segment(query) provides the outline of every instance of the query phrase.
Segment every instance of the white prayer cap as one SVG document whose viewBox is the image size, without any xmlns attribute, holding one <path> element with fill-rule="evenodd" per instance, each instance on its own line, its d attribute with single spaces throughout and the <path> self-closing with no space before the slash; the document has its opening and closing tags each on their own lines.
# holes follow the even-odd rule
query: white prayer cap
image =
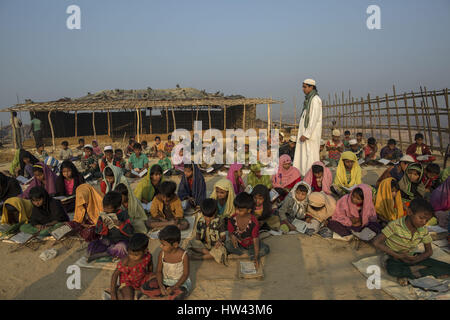
<svg viewBox="0 0 450 320">
<path fill-rule="evenodd" d="M 339 130 L 338 129 L 334 129 L 332 132 L 332 135 L 335 136 L 339 136 L 340 138 L 341 135 Z"/>
<path fill-rule="evenodd" d="M 312 79 L 306 79 L 302 82 L 305 84 L 306 84 L 314 86 L 316 85 L 316 81 Z"/>
<path fill-rule="evenodd" d="M 296 142 L 296 136 L 290 136 L 290 137 L 289 141 L 292 142 Z"/>
<path fill-rule="evenodd" d="M 104 149 L 104 151 L 113 151 L 113 150 L 112 146 L 105 146 Z"/>
<path fill-rule="evenodd" d="M 400 162 L 411 162 L 411 163 L 415 162 L 415 161 L 412 156 L 408 155 L 404 155 L 400 160 Z"/>
<path fill-rule="evenodd" d="M 320 145 L 325 145 L 325 142 L 322 138 L 320 141 Z"/>
<path fill-rule="evenodd" d="M 93 146 L 91 144 L 87 144 L 83 147 L 86 148 L 94 149 L 93 148 Z"/>
<path fill-rule="evenodd" d="M 350 141 L 349 139 L 349 144 L 352 145 L 356 145 L 357 144 L 357 140 L 355 139 L 351 139 Z"/>
</svg>

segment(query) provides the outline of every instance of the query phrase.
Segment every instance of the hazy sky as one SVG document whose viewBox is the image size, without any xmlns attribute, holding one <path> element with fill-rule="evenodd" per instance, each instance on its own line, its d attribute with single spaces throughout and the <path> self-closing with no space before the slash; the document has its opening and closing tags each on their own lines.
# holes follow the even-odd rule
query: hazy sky
<svg viewBox="0 0 450 320">
<path fill-rule="evenodd" d="M 330 93 L 352 90 L 353 96 L 390 93 L 394 83 L 398 92 L 416 90 L 421 85 L 431 89 L 446 88 L 450 83 L 450 44 L 448 40 L 450 4 L 448 0 L 419 1 L 413 0 L 366 1 L 362 0 L 329 1 L 273 0 L 207 0 L 179 1 L 47 0 L 38 1 L 16 0 L 0 0 L 0 108 L 5 108 L 17 103 L 17 93 L 21 102 L 28 98 L 39 102 L 66 97 L 79 97 L 91 92 L 107 89 L 173 88 L 176 84 L 215 92 L 219 90 L 227 94 L 240 94 L 250 97 L 271 97 L 284 100 L 283 115 L 292 112 L 292 101 L 295 94 L 300 105 L 305 96 L 298 90 L 302 80 L 310 77 L 316 79 L 320 95 L 324 98 Z M 66 25 L 66 9 L 71 3 L 81 7 L 81 30 L 67 30 Z M 381 30 L 368 30 L 366 26 L 366 9 L 371 3 L 381 7 Z M 1 112 L 0 119 L 6 122 L 10 115 Z M 266 112 L 262 106 L 259 112 L 260 117 Z M 274 118 L 278 117 L 275 107 Z"/>
</svg>

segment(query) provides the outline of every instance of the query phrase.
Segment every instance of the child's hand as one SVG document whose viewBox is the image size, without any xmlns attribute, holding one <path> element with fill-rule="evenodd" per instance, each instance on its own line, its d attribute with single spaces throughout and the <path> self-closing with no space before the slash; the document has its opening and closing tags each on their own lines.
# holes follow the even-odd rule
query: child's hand
<svg viewBox="0 0 450 320">
<path fill-rule="evenodd" d="M 173 292 L 174 288 L 172 287 L 168 287 L 166 291 L 167 296 L 168 295 L 171 295 Z"/>
<path fill-rule="evenodd" d="M 310 217 L 309 217 L 305 219 L 306 223 L 311 223 L 312 218 Z"/>
<path fill-rule="evenodd" d="M 160 288 L 161 294 L 165 296 L 168 295 L 168 291 L 164 285 L 163 284 Z"/>
<path fill-rule="evenodd" d="M 237 248 L 238 244 L 238 238 L 237 240 L 236 236 L 232 235 L 231 240 L 234 248 Z"/>
</svg>

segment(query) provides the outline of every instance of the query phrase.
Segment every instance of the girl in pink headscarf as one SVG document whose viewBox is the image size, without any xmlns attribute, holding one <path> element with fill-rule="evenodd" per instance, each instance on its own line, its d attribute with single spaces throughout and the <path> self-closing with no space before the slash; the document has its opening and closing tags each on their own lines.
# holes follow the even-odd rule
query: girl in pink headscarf
<svg viewBox="0 0 450 320">
<path fill-rule="evenodd" d="M 311 168 L 307 172 L 303 180 L 311 186 L 312 192 L 320 192 L 322 191 L 331 196 L 331 192 L 330 188 L 332 184 L 332 174 L 329 168 L 325 167 L 323 163 L 319 161 L 313 163 Z"/>
<path fill-rule="evenodd" d="M 227 179 L 230 180 L 233 185 L 234 190 L 236 195 L 237 195 L 245 190 L 245 186 L 244 182 L 242 178 L 242 169 L 243 165 L 235 163 L 231 165 L 228 172 Z"/>
<path fill-rule="evenodd" d="M 338 200 L 335 210 L 327 227 L 341 236 L 346 236 L 352 234 L 352 231 L 358 232 L 367 227 L 377 234 L 381 232 L 381 227 L 377 222 L 377 217 L 372 198 L 372 190 L 368 185 L 360 184 L 353 189 L 351 193 L 344 196 Z"/>
<path fill-rule="evenodd" d="M 279 162 L 278 171 L 275 175 L 272 176 L 272 183 L 274 188 L 280 188 L 289 190 L 293 188 L 296 183 L 301 181 L 301 177 L 300 173 L 298 169 L 292 166 L 292 161 L 289 155 L 285 154 L 279 158 Z"/>
</svg>

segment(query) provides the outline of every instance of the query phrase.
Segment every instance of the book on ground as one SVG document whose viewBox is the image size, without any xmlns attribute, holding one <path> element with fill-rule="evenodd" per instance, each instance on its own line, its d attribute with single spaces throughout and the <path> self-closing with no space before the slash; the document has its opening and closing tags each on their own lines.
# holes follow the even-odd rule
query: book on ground
<svg viewBox="0 0 450 320">
<path fill-rule="evenodd" d="M 53 198 L 59 200 L 62 202 L 65 202 L 71 199 L 75 198 L 75 195 L 71 195 L 73 196 L 58 196 Z"/>
<path fill-rule="evenodd" d="M 147 169 L 145 169 L 139 173 L 134 170 L 132 170 L 132 172 L 133 174 L 142 178 L 147 172 Z"/>
<path fill-rule="evenodd" d="M 240 261 L 240 272 L 245 275 L 254 274 L 258 273 L 257 272 L 255 265 L 253 261 Z"/>
<path fill-rule="evenodd" d="M 447 230 L 443 228 L 438 225 L 433 225 L 435 226 L 427 226 L 429 232 L 442 233 L 447 232 Z"/>
<path fill-rule="evenodd" d="M 56 240 L 60 240 L 62 238 L 70 232 L 72 231 L 72 229 L 69 225 L 65 224 L 64 225 L 54 230 L 50 233 Z"/>
<path fill-rule="evenodd" d="M 25 185 L 29 184 L 34 178 L 35 177 L 30 177 L 32 178 L 28 179 L 22 176 L 19 176 L 15 179 L 18 180 L 21 184 Z"/>
<path fill-rule="evenodd" d="M 429 155 L 421 155 L 423 156 L 418 156 L 415 158 L 419 161 L 425 161 L 429 159 Z"/>
<path fill-rule="evenodd" d="M 9 241 L 11 241 L 15 243 L 22 244 L 26 242 L 34 236 L 32 234 L 28 234 L 23 232 L 20 232 L 13 236 L 14 237 L 9 238 Z"/>
<path fill-rule="evenodd" d="M 366 227 L 360 232 L 358 232 L 352 231 L 353 235 L 360 239 L 364 241 L 369 241 L 373 239 L 376 235 L 376 233 L 370 229 Z"/>
</svg>

